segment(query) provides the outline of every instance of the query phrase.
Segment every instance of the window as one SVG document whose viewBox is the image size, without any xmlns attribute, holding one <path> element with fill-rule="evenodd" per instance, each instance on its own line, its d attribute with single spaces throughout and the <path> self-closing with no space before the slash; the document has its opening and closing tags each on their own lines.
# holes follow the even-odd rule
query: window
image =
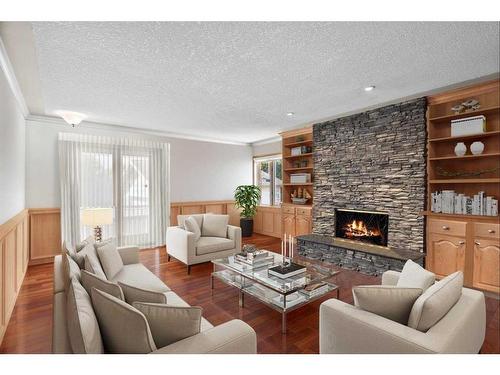
<svg viewBox="0 0 500 375">
<path fill-rule="evenodd" d="M 254 158 L 254 184 L 260 187 L 261 191 L 261 205 L 280 205 L 282 200 L 282 164 L 281 155 L 273 155 L 271 156 Z"/>
</svg>

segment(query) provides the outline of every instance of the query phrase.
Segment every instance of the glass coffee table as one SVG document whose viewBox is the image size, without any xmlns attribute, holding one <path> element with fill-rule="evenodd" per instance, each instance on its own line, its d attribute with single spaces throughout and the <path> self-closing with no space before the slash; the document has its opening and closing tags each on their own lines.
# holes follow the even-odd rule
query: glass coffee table
<svg viewBox="0 0 500 375">
<path fill-rule="evenodd" d="M 339 295 L 339 287 L 330 280 L 340 272 L 317 261 L 311 260 L 300 256 L 294 257 L 293 262 L 305 266 L 306 271 L 298 275 L 283 279 L 269 274 L 269 268 L 281 264 L 283 259 L 280 254 L 269 252 L 274 258 L 268 264 L 258 267 L 253 267 L 237 260 L 234 256 L 213 260 L 214 270 L 211 275 L 210 282 L 212 293 L 214 288 L 214 280 L 217 279 L 228 285 L 235 287 L 239 290 L 239 306 L 244 308 L 244 299 L 245 295 L 251 296 L 282 314 L 282 333 L 286 333 L 286 314 L 335 291 L 337 299 Z M 316 291 L 308 292 L 305 288 L 315 284 L 321 285 Z"/>
</svg>

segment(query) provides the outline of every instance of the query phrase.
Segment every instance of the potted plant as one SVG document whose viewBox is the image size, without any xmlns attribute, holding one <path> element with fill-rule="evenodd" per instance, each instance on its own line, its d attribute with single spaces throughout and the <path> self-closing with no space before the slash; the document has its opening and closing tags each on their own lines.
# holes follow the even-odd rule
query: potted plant
<svg viewBox="0 0 500 375">
<path fill-rule="evenodd" d="M 255 215 L 257 207 L 260 201 L 261 196 L 261 192 L 260 188 L 254 185 L 241 185 L 236 188 L 234 196 L 235 198 L 236 207 L 242 209 L 240 216 L 240 224 L 242 232 L 242 237 L 248 237 L 252 235 L 253 231 L 253 218 Z"/>
</svg>

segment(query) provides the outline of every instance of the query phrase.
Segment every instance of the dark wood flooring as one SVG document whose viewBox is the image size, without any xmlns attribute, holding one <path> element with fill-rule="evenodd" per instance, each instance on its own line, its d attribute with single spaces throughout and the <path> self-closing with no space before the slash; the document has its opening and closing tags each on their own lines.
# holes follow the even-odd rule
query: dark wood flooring
<svg viewBox="0 0 500 375">
<path fill-rule="evenodd" d="M 318 317 L 319 305 L 328 297 L 291 312 L 288 317 L 288 332 L 285 336 L 281 334 L 281 319 L 280 314 L 249 297 L 245 298 L 245 306 L 242 310 L 238 306 L 238 294 L 236 290 L 216 281 L 214 294 L 210 293 L 209 279 L 213 266 L 209 263 L 193 266 L 190 275 L 186 275 L 186 267 L 175 259 L 168 263 L 164 248 L 141 251 L 141 260 L 147 267 L 164 281 L 189 304 L 203 307 L 205 316 L 212 324 L 217 325 L 235 318 L 243 320 L 252 326 L 257 333 L 259 353 L 318 353 L 319 348 L 318 325 Z M 51 349 L 52 289 L 53 275 L 51 264 L 30 266 L 26 276 L 0 349 L 0 353 L 50 353 Z M 500 301 L 487 297 L 487 328 L 486 339 L 481 353 L 500 353 Z M 344 270 L 335 278 L 340 288 L 340 299 L 346 302 L 352 303 L 351 287 L 355 285 L 380 283 L 380 278 L 367 276 L 351 271 Z M 243 241 L 278 252 L 280 246 L 280 239 L 260 235 L 255 235 Z"/>
</svg>

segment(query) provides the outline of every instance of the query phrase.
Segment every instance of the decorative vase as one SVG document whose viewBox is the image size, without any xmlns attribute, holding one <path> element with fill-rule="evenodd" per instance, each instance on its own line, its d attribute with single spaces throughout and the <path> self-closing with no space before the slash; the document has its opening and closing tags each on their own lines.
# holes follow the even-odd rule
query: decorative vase
<svg viewBox="0 0 500 375">
<path fill-rule="evenodd" d="M 482 154 L 482 153 L 484 149 L 484 145 L 482 142 L 478 141 L 471 143 L 470 149 L 472 153 L 472 154 L 477 155 Z"/>
<path fill-rule="evenodd" d="M 467 150 L 466 145 L 462 142 L 458 142 L 456 145 L 454 150 L 456 155 L 459 156 L 464 156 Z"/>
</svg>

